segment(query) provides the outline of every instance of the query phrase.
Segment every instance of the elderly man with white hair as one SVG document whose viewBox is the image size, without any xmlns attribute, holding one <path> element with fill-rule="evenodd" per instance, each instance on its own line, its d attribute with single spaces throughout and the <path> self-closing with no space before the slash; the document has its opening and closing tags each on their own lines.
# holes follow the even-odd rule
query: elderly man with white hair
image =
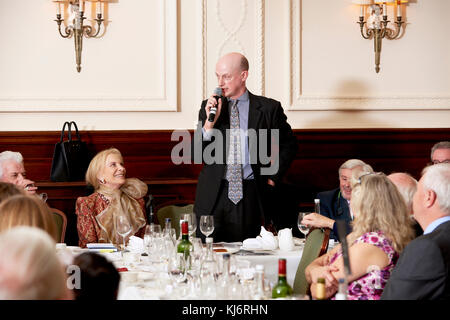
<svg viewBox="0 0 450 320">
<path fill-rule="evenodd" d="M 35 227 L 23 226 L 19 226 L 0 233 L 0 300 L 50 300 L 71 299 L 72 295 L 66 284 L 66 275 L 63 267 L 56 253 L 54 240 L 44 231 Z"/>
<path fill-rule="evenodd" d="M 302 223 L 308 225 L 309 227 L 324 228 L 329 228 L 332 230 L 330 234 L 330 239 L 339 240 L 338 235 L 336 220 L 342 220 L 346 222 L 348 233 L 351 229 L 350 223 L 353 219 L 353 214 L 350 209 L 350 203 L 352 192 L 351 182 L 352 174 L 359 172 L 364 172 L 368 173 L 373 172 L 372 167 L 359 159 L 350 159 L 346 161 L 339 167 L 338 172 L 339 180 L 340 184 L 338 188 L 329 191 L 319 192 L 315 198 L 320 200 L 320 213 L 311 213 L 303 218 Z"/>
<path fill-rule="evenodd" d="M 34 181 L 30 180 L 26 178 L 26 173 L 23 162 L 23 156 L 19 152 L 5 151 L 0 153 L 0 181 L 5 182 L 11 183 L 23 188 L 30 194 L 35 194 L 37 189 L 35 185 Z"/>
<path fill-rule="evenodd" d="M 413 199 L 413 207 L 414 217 L 424 230 L 424 234 L 411 242 L 404 249 L 392 274 L 385 288 L 381 299 L 390 300 L 433 300 L 437 299 L 450 300 L 450 292 L 449 280 L 450 274 L 450 163 L 440 163 L 425 168 Z"/>
</svg>

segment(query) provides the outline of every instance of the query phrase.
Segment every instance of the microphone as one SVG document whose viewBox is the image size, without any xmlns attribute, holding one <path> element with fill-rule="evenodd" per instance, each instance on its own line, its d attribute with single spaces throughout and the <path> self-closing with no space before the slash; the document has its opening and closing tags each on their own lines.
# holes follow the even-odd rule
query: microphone
<svg viewBox="0 0 450 320">
<path fill-rule="evenodd" d="M 222 90 L 220 87 L 216 87 L 214 91 L 214 97 L 216 100 L 218 104 L 220 99 L 222 95 Z M 211 107 L 209 116 L 208 121 L 210 122 L 214 122 L 215 115 L 217 111 L 217 107 L 215 106 L 213 107 Z"/>
<path fill-rule="evenodd" d="M 343 254 L 344 266 L 344 273 L 346 277 L 347 278 L 351 273 L 351 269 L 349 257 L 348 245 L 346 235 L 347 237 L 347 226 L 345 221 L 343 220 L 336 220 L 337 225 L 337 229 L 341 244 Z"/>
</svg>

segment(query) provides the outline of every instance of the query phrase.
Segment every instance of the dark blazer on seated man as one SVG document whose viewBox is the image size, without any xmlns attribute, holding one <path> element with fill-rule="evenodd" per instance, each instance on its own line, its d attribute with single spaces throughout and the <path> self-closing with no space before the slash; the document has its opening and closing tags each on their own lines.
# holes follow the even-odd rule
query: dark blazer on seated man
<svg viewBox="0 0 450 320">
<path fill-rule="evenodd" d="M 450 220 L 440 225 L 431 233 L 419 237 L 413 240 L 403 251 L 383 292 L 381 299 L 386 300 L 430 300 L 441 299 L 450 300 L 450 286 L 449 282 L 450 268 Z"/>
<path fill-rule="evenodd" d="M 320 199 L 320 214 L 334 220 L 343 220 L 347 222 L 347 231 L 350 232 L 351 228 L 350 223 L 352 220 L 349 209 L 348 202 L 341 194 L 340 188 L 338 188 L 328 191 L 320 192 L 317 194 L 316 199 Z M 337 223 L 333 223 L 333 228 L 330 234 L 330 239 L 339 240 L 338 236 L 337 227 Z"/>
<path fill-rule="evenodd" d="M 351 201 L 352 187 L 352 177 L 362 175 L 373 173 L 372 167 L 359 159 L 349 159 L 342 164 L 338 170 L 339 184 L 339 188 L 328 191 L 318 193 L 315 199 L 320 199 L 320 213 L 312 213 L 305 216 L 301 222 L 311 227 L 322 228 L 329 228 L 333 230 L 330 235 L 331 239 L 338 240 L 340 237 L 337 230 L 336 220 L 342 220 L 346 222 L 347 229 L 346 233 L 351 232 L 351 228 L 350 223 L 352 219 L 349 206 L 349 201 Z"/>
<path fill-rule="evenodd" d="M 413 199 L 413 207 L 414 217 L 424 231 L 423 235 L 418 237 L 412 241 L 404 248 L 380 299 L 387 300 L 434 300 L 439 299 L 450 300 L 450 190 L 449 186 L 450 170 L 450 163 L 442 163 L 430 166 L 424 169 L 424 174 L 418 183 Z"/>
</svg>

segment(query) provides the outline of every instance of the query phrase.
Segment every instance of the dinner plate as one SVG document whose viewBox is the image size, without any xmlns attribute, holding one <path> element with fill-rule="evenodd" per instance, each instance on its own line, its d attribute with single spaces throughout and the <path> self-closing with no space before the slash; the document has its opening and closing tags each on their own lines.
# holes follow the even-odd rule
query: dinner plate
<svg viewBox="0 0 450 320">
<path fill-rule="evenodd" d="M 241 248 L 231 247 L 223 247 L 219 248 L 215 248 L 213 249 L 215 253 L 220 254 L 227 254 L 225 253 L 232 254 L 238 252 L 240 249 Z"/>
</svg>

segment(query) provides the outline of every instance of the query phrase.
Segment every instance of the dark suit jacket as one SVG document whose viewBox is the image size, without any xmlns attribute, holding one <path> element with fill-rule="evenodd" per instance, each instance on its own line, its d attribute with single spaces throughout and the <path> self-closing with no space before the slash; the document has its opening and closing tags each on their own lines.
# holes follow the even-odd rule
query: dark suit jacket
<svg viewBox="0 0 450 320">
<path fill-rule="evenodd" d="M 383 292 L 381 299 L 388 300 L 417 300 L 421 299 L 428 300 L 442 299 L 446 300 L 450 300 L 450 220 L 438 226 L 432 233 L 418 237 L 409 243 L 401 254 L 399 259 Z"/>
<path fill-rule="evenodd" d="M 290 126 L 287 122 L 287 118 L 280 103 L 275 100 L 261 96 L 252 95 L 249 91 L 249 107 L 248 130 L 253 129 L 257 130 L 264 129 L 268 129 L 267 140 L 268 150 L 271 150 L 271 146 L 279 149 L 279 169 L 274 175 L 261 175 L 261 169 L 265 167 L 270 167 L 270 163 L 263 164 L 260 159 L 250 159 L 251 165 L 258 188 L 258 191 L 264 203 L 265 197 L 265 193 L 268 192 L 268 179 L 272 179 L 277 186 L 281 181 L 283 176 L 289 167 L 297 151 L 297 142 Z M 221 181 L 224 177 L 226 168 L 226 150 L 228 143 L 224 138 L 221 163 L 214 162 L 210 164 L 204 163 L 198 179 L 194 211 L 199 214 L 210 214 L 216 201 L 221 183 Z M 226 130 L 230 128 L 230 123 L 227 100 L 223 98 L 223 104 L 220 116 L 215 125 L 215 129 L 221 130 L 222 137 L 226 137 Z M 197 139 L 201 139 L 202 135 L 201 130 L 206 120 L 206 113 L 205 108 L 207 100 L 203 100 L 199 113 L 199 121 L 202 125 L 196 130 Z M 279 129 L 279 146 L 272 145 L 270 137 L 270 129 Z M 260 138 L 258 137 L 258 145 L 248 143 L 250 148 L 256 148 L 250 154 L 259 154 Z M 211 141 L 202 141 L 202 152 L 206 147 L 212 143 Z M 198 148 L 199 143 L 195 143 L 193 148 Z M 268 152 L 264 150 L 263 154 L 267 155 Z M 262 204 L 264 209 L 265 203 Z"/>
<path fill-rule="evenodd" d="M 336 221 L 337 220 L 343 220 L 347 222 L 347 233 L 351 231 L 350 223 L 351 219 L 350 213 L 347 201 L 340 193 L 340 187 L 332 190 L 328 191 L 321 192 L 317 194 L 316 199 L 320 199 L 320 206 L 321 214 Z M 331 239 L 339 240 L 337 229 L 337 224 L 335 223 L 332 231 L 330 234 Z"/>
</svg>

